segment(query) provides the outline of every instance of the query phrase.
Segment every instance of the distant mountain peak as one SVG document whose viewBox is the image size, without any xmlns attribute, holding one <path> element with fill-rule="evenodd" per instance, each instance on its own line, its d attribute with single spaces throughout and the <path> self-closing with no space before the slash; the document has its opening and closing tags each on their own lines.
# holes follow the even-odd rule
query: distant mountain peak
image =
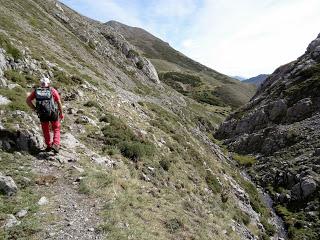
<svg viewBox="0 0 320 240">
<path fill-rule="evenodd" d="M 256 76 L 242 81 L 245 83 L 252 84 L 253 84 L 257 86 L 259 86 L 268 78 L 269 74 L 260 74 Z"/>
</svg>

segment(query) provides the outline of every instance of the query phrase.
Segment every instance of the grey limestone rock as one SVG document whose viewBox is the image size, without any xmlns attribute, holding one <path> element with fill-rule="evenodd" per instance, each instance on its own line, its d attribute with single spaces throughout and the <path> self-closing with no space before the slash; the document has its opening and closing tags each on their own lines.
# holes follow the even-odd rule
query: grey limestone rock
<svg viewBox="0 0 320 240">
<path fill-rule="evenodd" d="M 8 214 L 4 224 L 3 227 L 4 229 L 8 229 L 21 224 L 21 222 L 17 220 L 15 216 L 11 214 Z"/>
<path fill-rule="evenodd" d="M 306 98 L 301 100 L 287 110 L 287 117 L 288 121 L 297 121 L 305 117 L 305 115 L 311 112 L 312 110 L 312 101 L 310 98 Z"/>
<path fill-rule="evenodd" d="M 287 108 L 287 104 L 285 100 L 284 99 L 280 99 L 273 102 L 269 105 L 269 118 L 273 121 L 282 116 L 286 114 Z"/>
<path fill-rule="evenodd" d="M 317 184 L 315 180 L 309 177 L 307 177 L 300 180 L 302 181 L 293 186 L 292 190 L 291 191 L 291 196 L 293 199 L 294 200 L 298 200 L 305 199 L 315 192 L 317 188 Z"/>
<path fill-rule="evenodd" d="M 43 205 L 47 205 L 49 202 L 47 198 L 43 196 L 43 197 L 40 198 L 38 202 L 38 205 L 43 206 Z"/>
<path fill-rule="evenodd" d="M 28 213 L 29 212 L 25 209 L 24 209 L 20 210 L 20 211 L 16 213 L 16 215 L 18 218 L 22 218 L 26 216 Z"/>
<path fill-rule="evenodd" d="M 13 179 L 9 176 L 4 176 L 1 172 L 0 175 L 0 191 L 9 196 L 11 196 L 17 193 L 18 189 L 18 188 Z"/>
<path fill-rule="evenodd" d="M 0 96 L 0 105 L 6 105 L 10 103 L 11 101 L 5 97 L 1 95 Z"/>
</svg>

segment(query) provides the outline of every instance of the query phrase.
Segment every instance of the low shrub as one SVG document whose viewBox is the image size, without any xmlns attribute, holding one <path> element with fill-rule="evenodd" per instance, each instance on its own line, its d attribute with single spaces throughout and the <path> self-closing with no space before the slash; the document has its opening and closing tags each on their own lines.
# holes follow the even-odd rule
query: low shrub
<svg viewBox="0 0 320 240">
<path fill-rule="evenodd" d="M 242 224 L 247 225 L 250 223 L 250 220 L 251 222 L 249 214 L 245 212 L 240 209 L 237 209 L 235 214 L 234 215 L 233 219 L 240 223 L 244 223 Z"/>
<path fill-rule="evenodd" d="M 26 93 L 24 89 L 20 87 L 16 87 L 12 89 L 0 89 L 0 95 L 2 95 L 8 98 L 12 102 L 5 106 L 2 106 L 11 110 L 17 110 L 28 111 L 30 110 L 27 104 L 26 103 Z"/>
<path fill-rule="evenodd" d="M 22 54 L 19 49 L 18 49 L 12 45 L 8 38 L 3 34 L 0 34 L 0 47 L 4 48 L 6 50 L 7 54 L 11 55 L 15 60 L 21 59 L 22 58 Z"/>
<path fill-rule="evenodd" d="M 131 142 L 125 142 L 121 143 L 120 148 L 122 155 L 134 161 L 137 161 L 141 159 L 142 157 L 147 156 L 152 156 L 154 152 L 154 147 L 152 144 L 140 142 L 133 141 Z"/>
<path fill-rule="evenodd" d="M 165 159 L 163 159 L 159 161 L 160 166 L 166 171 L 168 171 L 170 167 L 171 164 L 169 160 Z"/>
<path fill-rule="evenodd" d="M 165 225 L 168 230 L 170 233 L 174 233 L 176 232 L 183 227 L 183 223 L 178 219 L 176 218 L 172 218 L 174 219 L 171 219 L 167 221 L 166 221 Z"/>
<path fill-rule="evenodd" d="M 170 85 L 174 84 L 176 82 L 180 82 L 182 83 L 191 85 L 193 87 L 197 87 L 201 85 L 202 84 L 201 79 L 199 76 L 196 76 L 191 74 L 179 72 L 166 72 L 162 73 L 159 73 L 159 78 Z"/>
<path fill-rule="evenodd" d="M 222 98 L 219 98 L 214 90 L 203 90 L 201 91 L 196 92 L 193 94 L 193 98 L 197 101 L 201 103 L 206 103 L 215 106 L 219 106 L 224 107 L 227 105 L 220 99 Z"/>
<path fill-rule="evenodd" d="M 64 72 L 59 70 L 56 70 L 53 72 L 55 81 L 57 81 L 58 84 L 70 86 L 71 85 L 78 85 L 84 83 L 83 79 L 81 77 L 74 75 L 70 76 L 68 75 Z"/>
<path fill-rule="evenodd" d="M 108 155 L 112 156 L 116 155 L 120 153 L 120 150 L 115 146 L 106 146 L 103 148 L 103 152 L 107 153 Z"/>
<path fill-rule="evenodd" d="M 102 109 L 101 108 L 97 102 L 95 101 L 89 100 L 91 101 L 86 102 L 84 105 L 84 106 L 89 107 L 94 107 L 98 109 Z"/>
<path fill-rule="evenodd" d="M 251 156 L 245 155 L 233 154 L 233 159 L 239 163 L 239 164 L 244 166 L 249 167 L 255 164 L 256 162 L 256 158 L 255 158 Z"/>
<path fill-rule="evenodd" d="M 265 229 L 265 233 L 269 236 L 273 236 L 276 232 L 275 226 L 271 224 L 264 218 L 261 219 L 261 224 L 263 225 Z"/>
<path fill-rule="evenodd" d="M 259 213 L 264 217 L 267 218 L 270 216 L 270 212 L 268 208 L 266 206 L 261 198 L 259 193 L 255 185 L 249 181 L 245 180 L 242 180 L 241 182 L 241 186 L 244 188 L 245 192 L 249 195 L 250 201 L 251 207 L 252 205 L 253 210 Z"/>
<path fill-rule="evenodd" d="M 101 122 L 105 122 L 110 123 L 102 129 L 104 136 L 104 141 L 108 149 L 110 145 L 111 146 L 116 147 L 121 150 L 120 151 L 123 156 L 128 158 L 134 161 L 137 161 L 146 156 L 151 156 L 155 153 L 155 148 L 153 144 L 143 139 L 141 139 L 137 136 L 134 133 L 120 118 L 117 118 L 110 114 L 107 114 L 100 119 Z"/>
<path fill-rule="evenodd" d="M 26 83 L 27 81 L 24 75 L 18 71 L 14 70 L 6 70 L 4 73 L 5 78 L 22 86 L 22 87 L 26 87 Z"/>
<path fill-rule="evenodd" d="M 222 189 L 222 187 L 216 176 L 215 176 L 212 172 L 208 171 L 207 172 L 205 179 L 209 188 L 213 191 L 212 192 L 216 194 L 216 193 L 220 193 Z"/>
</svg>

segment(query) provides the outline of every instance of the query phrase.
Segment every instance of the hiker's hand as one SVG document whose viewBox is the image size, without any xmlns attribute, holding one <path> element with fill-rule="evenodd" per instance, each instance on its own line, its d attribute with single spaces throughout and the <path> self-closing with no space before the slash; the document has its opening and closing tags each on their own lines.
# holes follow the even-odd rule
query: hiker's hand
<svg viewBox="0 0 320 240">
<path fill-rule="evenodd" d="M 64 115 L 62 114 L 60 114 L 60 119 L 63 120 L 64 119 Z"/>
</svg>

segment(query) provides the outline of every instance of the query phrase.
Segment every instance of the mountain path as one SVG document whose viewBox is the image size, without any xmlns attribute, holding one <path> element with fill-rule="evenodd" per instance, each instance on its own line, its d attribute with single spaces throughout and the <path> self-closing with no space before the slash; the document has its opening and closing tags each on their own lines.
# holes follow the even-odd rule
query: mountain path
<svg viewBox="0 0 320 240">
<path fill-rule="evenodd" d="M 80 167 L 77 161 L 78 156 L 67 148 L 62 147 L 60 153 L 55 156 L 51 154 L 43 153 L 38 156 L 34 163 L 34 170 L 42 179 L 37 186 L 37 190 L 41 196 L 47 199 L 48 203 L 40 207 L 41 210 L 37 213 L 39 218 L 44 219 L 43 230 L 38 234 L 39 239 L 65 240 L 72 239 L 86 240 L 97 239 L 103 239 L 102 233 L 99 230 L 99 225 L 102 221 L 99 215 L 102 208 L 101 203 L 97 198 L 93 198 L 85 194 L 79 193 L 79 178 L 72 174 L 72 171 L 79 171 Z M 62 136 L 62 146 L 70 145 L 67 139 Z"/>
</svg>

